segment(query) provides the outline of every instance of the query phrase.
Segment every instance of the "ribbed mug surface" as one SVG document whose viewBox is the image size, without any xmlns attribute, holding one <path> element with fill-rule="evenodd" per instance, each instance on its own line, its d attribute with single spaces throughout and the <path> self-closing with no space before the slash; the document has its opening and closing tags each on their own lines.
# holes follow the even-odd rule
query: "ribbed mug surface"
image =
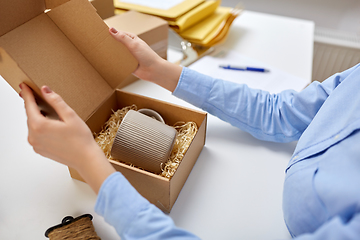
<svg viewBox="0 0 360 240">
<path fill-rule="evenodd" d="M 121 123 L 114 140 L 111 152 L 113 158 L 129 163 L 154 173 L 161 173 L 161 163 L 165 163 L 169 157 L 175 142 L 176 135 L 176 131 L 174 128 L 136 111 L 130 110 L 125 116 Z"/>
</svg>

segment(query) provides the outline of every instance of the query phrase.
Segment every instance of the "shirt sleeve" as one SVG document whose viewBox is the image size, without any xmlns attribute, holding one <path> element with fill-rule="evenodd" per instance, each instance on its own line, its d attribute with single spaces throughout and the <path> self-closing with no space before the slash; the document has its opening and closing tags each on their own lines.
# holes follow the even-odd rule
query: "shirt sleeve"
<svg viewBox="0 0 360 240">
<path fill-rule="evenodd" d="M 239 84 L 218 79 L 213 78 L 184 67 L 177 86 L 173 93 L 176 96 L 198 107 L 243 130 L 248 132 L 258 139 L 269 141 L 283 142 L 297 141 L 312 120 L 324 102 L 334 89 L 339 85 L 341 81 L 351 70 L 351 69 L 339 74 L 334 75 L 322 83 L 316 82 L 311 83 L 307 88 L 300 92 L 289 90 L 284 91 L 277 94 L 270 94 L 269 92 L 250 88 L 244 84 Z"/>
<path fill-rule="evenodd" d="M 120 172 L 116 172 L 112 174 L 105 180 L 100 189 L 95 207 L 95 212 L 104 217 L 105 221 L 114 227 L 122 240 L 133 239 L 200 239 L 193 234 L 175 226 L 174 223 L 170 217 L 166 215 L 154 205 L 150 203 L 137 192 Z"/>
<path fill-rule="evenodd" d="M 349 221 L 339 217 L 336 217 L 330 220 L 319 228 L 312 234 L 304 234 L 299 236 L 293 239 L 300 240 L 311 240 L 334 239 L 355 240 L 359 239 L 360 233 L 360 214 L 358 213 L 353 216 Z"/>
</svg>

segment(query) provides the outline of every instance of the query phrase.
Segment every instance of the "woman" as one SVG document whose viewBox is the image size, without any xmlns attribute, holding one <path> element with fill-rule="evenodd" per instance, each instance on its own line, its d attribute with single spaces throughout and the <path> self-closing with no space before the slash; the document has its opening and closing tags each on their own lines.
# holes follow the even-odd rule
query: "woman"
<svg viewBox="0 0 360 240">
<path fill-rule="evenodd" d="M 322 83 L 314 82 L 301 92 L 297 92 L 290 90 L 272 95 L 266 92 L 249 88 L 245 85 L 228 82 L 203 75 L 189 69 L 165 61 L 149 48 L 141 39 L 129 33 L 119 32 L 112 28 L 109 33 L 117 40 L 125 45 L 140 63 L 134 74 L 140 78 L 153 82 L 171 91 L 174 95 L 187 101 L 247 132 L 260 139 L 268 141 L 286 142 L 298 140 L 298 144 L 286 170 L 286 177 L 284 186 L 283 207 L 285 221 L 292 236 L 298 239 L 360 239 L 360 191 L 358 187 L 360 180 L 360 133 L 360 95 L 357 90 L 360 86 L 360 64 L 342 73 L 334 75 Z M 96 144 L 88 127 L 58 95 L 45 86 L 41 88 L 44 98 L 56 111 L 60 117 L 61 121 L 50 120 L 42 116 L 38 109 L 31 91 L 26 85 L 22 83 L 20 96 L 24 99 L 28 117 L 29 141 L 37 153 L 69 166 L 75 168 L 98 195 L 95 210 L 109 223 L 114 226 L 122 239 L 198 239 L 194 235 L 175 226 L 171 219 L 138 194 L 121 174 L 115 171 Z"/>
</svg>

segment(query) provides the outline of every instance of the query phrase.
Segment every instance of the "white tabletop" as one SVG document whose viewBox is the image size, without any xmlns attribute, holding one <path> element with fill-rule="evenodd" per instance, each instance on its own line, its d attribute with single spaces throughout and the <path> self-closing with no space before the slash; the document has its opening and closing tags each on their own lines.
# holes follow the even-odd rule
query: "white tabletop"
<svg viewBox="0 0 360 240">
<path fill-rule="evenodd" d="M 236 50 L 240 53 L 269 64 L 284 71 L 306 79 L 311 80 L 312 72 L 313 50 L 314 28 L 314 23 L 310 21 L 291 18 L 255 12 L 245 11 L 242 15 L 235 20 L 231 28 L 231 31 L 224 45 L 228 48 Z"/>
<path fill-rule="evenodd" d="M 282 192 L 285 168 L 296 143 L 283 144 L 264 142 L 255 139 L 251 136 L 209 115 L 206 143 L 202 152 L 176 202 L 170 214 L 177 225 L 195 233 L 203 239 L 290 239 L 281 214 Z M 102 218 L 93 212 L 96 196 L 86 184 L 70 178 L 67 167 L 37 155 L 27 142 L 26 116 L 23 107 L 23 102 L 5 81 L 0 78 L 0 109 L 1 115 L 0 136 L 0 188 L 2 192 L 0 199 L 0 239 L 45 239 L 44 234 L 47 228 L 60 223 L 63 217 L 70 215 L 75 217 L 90 212 L 94 217 L 93 222 L 98 235 L 103 239 L 119 239 L 112 227 L 106 224 Z M 245 11 L 234 23 L 228 38 L 224 45 L 256 59 L 269 63 L 285 71 L 310 80 L 311 74 L 313 34 L 314 23 L 307 21 Z M 142 81 L 138 81 L 124 89 L 185 106 L 193 107 L 183 101 L 174 97 L 167 91 L 153 84 Z"/>
</svg>

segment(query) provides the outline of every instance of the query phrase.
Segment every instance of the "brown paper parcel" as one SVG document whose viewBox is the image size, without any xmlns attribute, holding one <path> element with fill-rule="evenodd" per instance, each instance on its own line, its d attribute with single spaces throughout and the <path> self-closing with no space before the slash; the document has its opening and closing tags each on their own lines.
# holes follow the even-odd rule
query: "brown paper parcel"
<svg viewBox="0 0 360 240">
<path fill-rule="evenodd" d="M 142 195 L 165 212 L 169 212 L 197 159 L 205 142 L 206 126 L 206 113 L 193 110 L 150 98 L 116 89 L 118 85 L 132 73 L 137 66 L 137 62 L 123 45 L 114 40 L 108 32 L 108 28 L 96 12 L 95 8 L 86 0 L 14 0 L 0 2 L 0 75 L 19 93 L 19 83 L 25 82 L 40 96 L 39 86 L 47 85 L 62 96 L 65 100 L 87 124 L 93 132 L 98 133 L 106 121 L 114 110 L 134 104 L 141 108 L 148 108 L 153 109 L 161 114 L 167 124 L 171 125 L 178 121 L 194 121 L 200 128 L 173 177 L 169 179 L 117 162 L 111 161 L 116 170 L 120 171 Z M 69 169 L 72 178 L 84 181 L 74 169 Z"/>
</svg>

